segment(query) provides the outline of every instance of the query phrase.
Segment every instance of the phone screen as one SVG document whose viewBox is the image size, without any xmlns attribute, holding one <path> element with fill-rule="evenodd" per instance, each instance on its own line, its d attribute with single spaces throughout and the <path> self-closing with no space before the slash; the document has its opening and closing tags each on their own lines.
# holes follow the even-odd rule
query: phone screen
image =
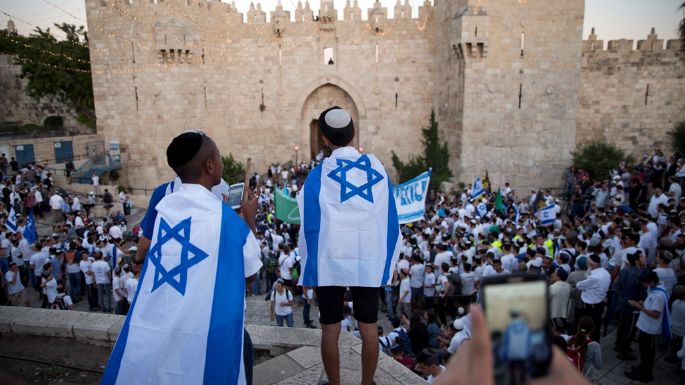
<svg viewBox="0 0 685 385">
<path fill-rule="evenodd" d="M 244 183 L 238 183 L 229 187 L 228 196 L 229 196 L 228 203 L 229 206 L 234 209 L 239 209 L 242 199 L 244 191 Z"/>
<path fill-rule="evenodd" d="M 483 284 L 483 298 L 486 321 L 491 333 L 495 367 L 495 379 L 497 384 L 517 385 L 526 383 L 530 377 L 538 377 L 546 374 L 551 358 L 551 339 L 548 320 L 548 308 L 547 283 L 544 277 L 540 278 L 528 276 L 512 276 Z"/>
</svg>

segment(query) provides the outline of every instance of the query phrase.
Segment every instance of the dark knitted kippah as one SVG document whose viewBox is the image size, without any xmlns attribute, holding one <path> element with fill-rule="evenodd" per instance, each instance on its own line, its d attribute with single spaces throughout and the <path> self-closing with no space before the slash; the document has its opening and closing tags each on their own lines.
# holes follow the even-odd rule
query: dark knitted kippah
<svg viewBox="0 0 685 385">
<path fill-rule="evenodd" d="M 188 131 L 190 132 L 185 132 L 175 137 L 167 148 L 166 152 L 168 165 L 173 169 L 175 169 L 184 165 L 194 158 L 194 157 L 199 151 L 202 145 L 204 135 L 195 131 Z"/>
</svg>

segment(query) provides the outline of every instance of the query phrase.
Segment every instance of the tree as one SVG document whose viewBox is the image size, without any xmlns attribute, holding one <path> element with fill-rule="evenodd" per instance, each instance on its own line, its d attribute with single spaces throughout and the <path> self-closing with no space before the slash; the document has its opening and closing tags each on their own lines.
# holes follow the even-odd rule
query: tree
<svg viewBox="0 0 685 385">
<path fill-rule="evenodd" d="M 573 166 L 577 169 L 582 169 L 587 171 L 592 179 L 600 180 L 609 179 L 611 170 L 616 169 L 621 161 L 625 161 L 632 164 L 633 159 L 622 150 L 615 146 L 609 143 L 596 141 L 580 146 L 576 151 L 572 152 L 573 158 Z"/>
<path fill-rule="evenodd" d="M 244 181 L 245 175 L 245 169 L 242 163 L 234 159 L 234 158 L 230 152 L 228 157 L 222 156 L 223 168 L 223 178 L 229 185 Z"/>
<path fill-rule="evenodd" d="M 396 154 L 392 151 L 392 163 L 398 174 L 399 182 L 401 183 L 415 177 L 429 168 L 433 169 L 429 188 L 438 189 L 441 183 L 450 179 L 453 175 L 449 167 L 449 150 L 446 142 L 440 142 L 438 124 L 436 120 L 434 111 L 431 111 L 431 115 L 428 126 L 422 129 L 422 143 L 424 147 L 423 155 L 411 156 L 406 164 L 400 160 Z"/>
<path fill-rule="evenodd" d="M 95 129 L 95 117 L 93 92 L 87 33 L 83 26 L 78 27 L 64 23 L 54 25 L 66 34 L 65 40 L 58 41 L 50 32 L 49 28 L 45 30 L 37 27 L 30 36 L 23 36 L 4 30 L 0 30 L 0 54 L 10 55 L 14 56 L 16 64 L 21 65 L 22 71 L 20 77 L 28 79 L 28 90 L 30 95 L 35 98 L 51 95 L 56 96 L 76 111 L 78 121 L 90 127 Z"/>
<path fill-rule="evenodd" d="M 674 151 L 682 156 L 685 155 L 685 121 L 684 121 L 677 124 L 672 130 L 668 132 L 668 134 L 672 141 L 672 148 Z"/>
</svg>

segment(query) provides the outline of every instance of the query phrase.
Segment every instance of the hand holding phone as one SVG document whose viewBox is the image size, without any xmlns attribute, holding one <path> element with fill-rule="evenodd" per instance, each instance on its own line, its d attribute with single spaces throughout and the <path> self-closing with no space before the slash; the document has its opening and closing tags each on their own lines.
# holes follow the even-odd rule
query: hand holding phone
<svg viewBox="0 0 685 385">
<path fill-rule="evenodd" d="M 481 306 L 473 303 L 470 308 L 472 326 L 471 335 L 471 340 L 465 341 L 454 356 L 450 360 L 445 371 L 435 381 L 435 385 L 495 385 L 495 379 L 491 337 Z M 569 363 L 565 354 L 554 346 L 551 364 L 547 375 L 529 382 L 529 385 L 592 385 L 587 379 Z"/>
</svg>

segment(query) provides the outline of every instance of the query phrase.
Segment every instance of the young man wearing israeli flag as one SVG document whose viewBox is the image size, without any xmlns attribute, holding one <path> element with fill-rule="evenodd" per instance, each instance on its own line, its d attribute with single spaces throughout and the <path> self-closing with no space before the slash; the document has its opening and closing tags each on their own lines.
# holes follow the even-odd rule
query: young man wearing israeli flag
<svg viewBox="0 0 685 385">
<path fill-rule="evenodd" d="M 102 379 L 102 384 L 247 384 L 245 365 L 243 361 L 243 326 L 245 277 L 253 276 L 260 267 L 259 246 L 251 230 L 255 227 L 257 196 L 250 196 L 242 206 L 245 222 L 229 207 L 209 191 L 220 182 L 223 169 L 220 153 L 214 142 L 201 132 L 187 132 L 175 138 L 167 149 L 167 161 L 183 182 L 174 192 L 165 196 L 154 208 L 156 214 L 153 234 L 134 298 Z"/>
<path fill-rule="evenodd" d="M 341 329 L 340 322 L 343 318 L 343 297 L 348 286 L 352 292 L 354 312 L 362 339 L 362 385 L 371 385 L 378 361 L 377 323 L 380 287 L 390 284 L 399 253 L 401 239 L 397 212 L 392 194 L 392 186 L 383 166 L 374 155 L 361 154 L 351 145 L 354 135 L 354 124 L 349 113 L 337 106 L 322 112 L 319 119 L 319 126 L 325 143 L 333 153 L 310 173 L 297 197 L 301 221 L 299 248 L 302 270 L 300 284 L 306 288 L 313 287 L 318 298 L 322 331 L 321 345 L 324 368 L 330 385 L 340 385 L 340 378 L 338 340 Z"/>
</svg>

